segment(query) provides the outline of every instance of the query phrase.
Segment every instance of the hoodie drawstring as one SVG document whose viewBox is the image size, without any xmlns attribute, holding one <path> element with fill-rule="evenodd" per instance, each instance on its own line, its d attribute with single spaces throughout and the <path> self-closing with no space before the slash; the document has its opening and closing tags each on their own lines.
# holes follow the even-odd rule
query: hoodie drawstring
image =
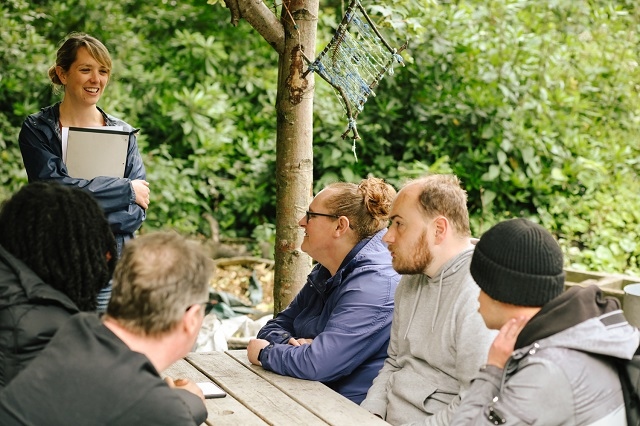
<svg viewBox="0 0 640 426">
<path fill-rule="evenodd" d="M 434 329 L 436 320 L 439 310 L 440 298 L 441 300 L 442 285 L 444 270 L 441 273 L 439 283 L 438 296 L 436 301 L 436 305 L 435 312 L 433 316 L 431 332 L 432 331 L 433 333 Z"/>
<path fill-rule="evenodd" d="M 444 277 L 444 274 L 449 272 L 456 273 L 462 266 L 467 264 L 465 260 L 473 254 L 473 248 L 467 249 L 460 253 L 452 263 L 445 268 L 443 267 L 440 274 L 438 293 L 435 310 L 433 317 L 431 331 L 435 331 L 435 323 L 439 312 L 439 308 L 442 291 L 442 285 Z M 422 288 L 425 284 L 421 282 L 419 286 L 412 313 L 403 339 L 406 340 L 410 328 L 416 312 L 420 298 Z M 423 274 L 423 280 L 425 276 L 429 280 L 428 276 Z M 427 285 L 429 285 L 427 281 Z"/>
<path fill-rule="evenodd" d="M 422 290 L 423 285 L 419 285 L 418 288 L 418 293 L 415 300 L 413 309 L 412 314 L 409 321 L 403 340 L 406 340 L 410 328 L 417 309 L 418 304 L 420 299 L 420 295 Z"/>
</svg>

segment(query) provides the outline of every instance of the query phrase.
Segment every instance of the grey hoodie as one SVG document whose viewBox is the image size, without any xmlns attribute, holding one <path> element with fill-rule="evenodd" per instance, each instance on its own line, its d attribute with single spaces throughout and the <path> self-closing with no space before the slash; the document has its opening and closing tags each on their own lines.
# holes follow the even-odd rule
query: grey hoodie
<svg viewBox="0 0 640 426">
<path fill-rule="evenodd" d="M 503 369 L 491 366 L 480 371 L 454 417 L 452 425 L 485 425 L 502 424 L 502 418 L 509 425 L 626 425 L 619 376 L 608 357 L 630 359 L 638 346 L 640 339 L 638 330 L 626 321 L 616 299 L 604 297 L 597 286 L 587 288 L 573 287 L 548 303 L 527 324 L 518 337 L 513 354 Z"/>
<path fill-rule="evenodd" d="M 460 396 L 469 386 L 472 378 L 486 358 L 489 347 L 497 332 L 488 330 L 477 310 L 479 289 L 470 275 L 469 266 L 474 248 L 469 248 L 450 260 L 432 277 L 420 274 L 403 276 L 395 294 L 395 302 L 388 356 L 361 406 L 392 424 L 447 425 L 460 400 Z"/>
</svg>

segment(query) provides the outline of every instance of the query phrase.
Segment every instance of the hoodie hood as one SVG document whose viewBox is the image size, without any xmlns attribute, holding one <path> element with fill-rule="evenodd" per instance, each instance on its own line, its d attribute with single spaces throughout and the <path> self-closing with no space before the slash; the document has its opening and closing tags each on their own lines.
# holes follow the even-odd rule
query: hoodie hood
<svg viewBox="0 0 640 426">
<path fill-rule="evenodd" d="M 454 276 L 460 269 L 464 267 L 468 268 L 474 251 L 475 245 L 464 250 L 443 264 L 441 268 L 435 273 L 433 277 L 426 275 L 429 284 L 433 283 L 446 285 L 451 282 L 450 278 Z"/>
<path fill-rule="evenodd" d="M 432 278 L 427 275 L 423 275 L 426 279 L 428 285 L 438 285 L 438 293 L 436 301 L 435 312 L 432 320 L 431 329 L 432 333 L 435 329 L 435 324 L 438 316 L 442 292 L 442 286 L 454 284 L 459 281 L 458 273 L 463 267 L 468 271 L 469 267 L 477 240 L 470 242 L 475 245 L 462 251 L 457 255 L 445 262 Z M 408 326 L 402 339 L 406 339 L 417 310 L 422 290 L 422 286 L 420 286 L 413 307 Z"/>
<path fill-rule="evenodd" d="M 585 352 L 627 359 L 631 358 L 638 347 L 640 340 L 640 331 L 628 323 L 624 317 L 617 299 L 604 296 L 600 288 L 594 285 L 585 288 L 579 287 L 572 287 L 548 303 L 529 321 L 520 334 L 515 345 L 515 349 L 526 349 L 531 345 L 537 342 L 544 341 L 544 347 L 558 346 Z"/>
<path fill-rule="evenodd" d="M 47 284 L 34 273 L 31 269 L 1 246 L 0 247 L 0 308 L 26 303 L 32 303 L 40 301 L 53 302 L 59 304 L 71 313 L 76 313 L 80 311 L 77 307 L 66 295 Z"/>
</svg>

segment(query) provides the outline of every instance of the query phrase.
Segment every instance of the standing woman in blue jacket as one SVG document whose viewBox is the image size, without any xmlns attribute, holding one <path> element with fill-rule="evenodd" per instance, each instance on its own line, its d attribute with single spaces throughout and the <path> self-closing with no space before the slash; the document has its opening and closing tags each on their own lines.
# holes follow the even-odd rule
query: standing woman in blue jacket
<svg viewBox="0 0 640 426">
<path fill-rule="evenodd" d="M 62 88 L 63 100 L 27 117 L 22 126 L 19 136 L 19 143 L 29 182 L 44 180 L 53 180 L 66 185 L 78 187 L 90 193 L 103 209 L 116 239 L 118 257 L 126 240 L 130 239 L 142 224 L 149 201 L 150 193 L 142 160 L 137 144 L 135 130 L 127 123 L 104 112 L 97 105 L 108 83 L 112 67 L 111 57 L 103 43 L 91 36 L 81 33 L 70 33 L 58 50 L 55 65 L 50 68 L 48 74 L 56 90 Z M 70 176 L 62 159 L 62 127 L 96 127 L 100 126 L 120 126 L 130 134 L 124 178 L 101 176 L 88 180 Z M 110 296 L 111 286 L 107 286 L 98 297 L 98 311 L 104 311 Z"/>
<path fill-rule="evenodd" d="M 392 267 L 390 254 L 382 238 L 386 231 L 391 203 L 396 193 L 392 186 L 377 178 L 370 177 L 358 183 L 333 183 L 317 194 L 299 224 L 305 230 L 301 250 L 309 254 L 317 263 L 307 278 L 307 282 L 288 307 L 265 325 L 248 345 L 247 352 L 251 362 L 276 373 L 303 379 L 320 381 L 359 405 L 387 357 L 395 290 L 400 278 Z"/>
</svg>

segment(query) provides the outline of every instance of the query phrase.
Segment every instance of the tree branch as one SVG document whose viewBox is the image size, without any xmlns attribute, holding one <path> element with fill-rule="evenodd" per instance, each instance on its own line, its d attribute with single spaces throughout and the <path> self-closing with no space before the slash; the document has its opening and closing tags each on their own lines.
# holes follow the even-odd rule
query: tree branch
<svg viewBox="0 0 640 426">
<path fill-rule="evenodd" d="M 237 26 L 239 21 L 241 18 L 237 0 L 224 0 L 224 2 L 226 6 L 230 11 L 231 15 L 231 23 L 233 26 Z"/>
<path fill-rule="evenodd" d="M 284 50 L 284 29 L 281 23 L 273 12 L 266 6 L 262 0 L 224 0 L 226 6 L 230 11 L 232 25 L 237 26 L 240 19 L 244 19 L 281 55 Z"/>
</svg>

